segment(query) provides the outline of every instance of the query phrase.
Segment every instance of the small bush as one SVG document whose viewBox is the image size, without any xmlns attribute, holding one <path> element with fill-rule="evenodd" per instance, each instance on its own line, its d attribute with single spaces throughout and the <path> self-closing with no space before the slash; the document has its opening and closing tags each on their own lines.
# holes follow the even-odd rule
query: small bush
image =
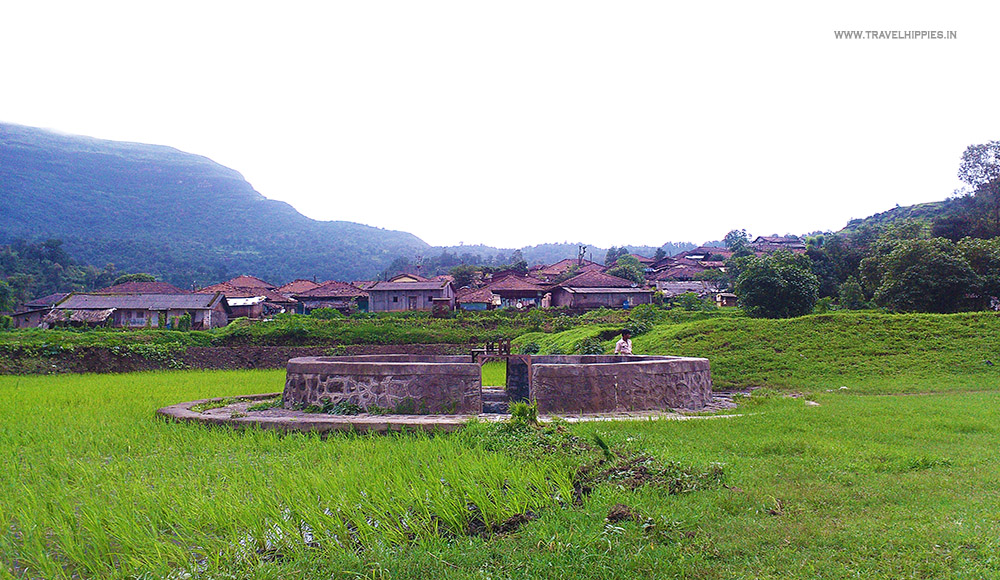
<svg viewBox="0 0 1000 580">
<path fill-rule="evenodd" d="M 603 354 L 604 350 L 600 340 L 594 337 L 590 337 L 582 340 L 577 344 L 575 349 L 578 354 L 591 355 Z"/>
<path fill-rule="evenodd" d="M 192 319 L 190 313 L 186 313 L 177 319 L 176 330 L 183 332 L 190 332 L 192 324 Z"/>
<path fill-rule="evenodd" d="M 333 308 L 324 308 L 313 309 L 310 313 L 311 317 L 323 320 L 328 320 L 341 318 L 345 317 L 339 311 Z"/>
<path fill-rule="evenodd" d="M 537 425 L 537 402 L 533 402 L 529 404 L 525 402 L 516 402 L 510 405 L 511 416 L 509 423 L 512 427 L 519 428 Z"/>
<path fill-rule="evenodd" d="M 13 325 L 13 321 L 12 317 L 5 315 L 0 315 L 0 331 L 8 331 L 12 329 Z"/>
<path fill-rule="evenodd" d="M 520 354 L 525 354 L 530 355 L 539 353 L 541 349 L 538 343 L 533 341 L 524 344 L 520 350 Z"/>
</svg>

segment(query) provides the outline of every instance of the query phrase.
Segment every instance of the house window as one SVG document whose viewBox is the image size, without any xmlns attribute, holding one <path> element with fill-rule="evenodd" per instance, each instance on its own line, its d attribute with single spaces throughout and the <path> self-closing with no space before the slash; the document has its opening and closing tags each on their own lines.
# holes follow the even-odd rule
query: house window
<svg viewBox="0 0 1000 580">
<path fill-rule="evenodd" d="M 393 303 L 398 303 L 398 296 L 393 296 L 392 299 Z"/>
<path fill-rule="evenodd" d="M 427 297 L 427 301 L 429 302 L 433 301 L 433 296 L 428 295 L 430 296 Z"/>
</svg>

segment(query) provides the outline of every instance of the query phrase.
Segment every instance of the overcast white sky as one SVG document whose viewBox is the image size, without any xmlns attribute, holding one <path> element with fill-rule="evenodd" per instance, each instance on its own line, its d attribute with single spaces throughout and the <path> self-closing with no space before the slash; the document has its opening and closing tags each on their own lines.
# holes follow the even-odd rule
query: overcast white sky
<svg viewBox="0 0 1000 580">
<path fill-rule="evenodd" d="M 503 248 L 570 240 L 605 246 L 719 239 L 735 227 L 759 235 L 838 230 L 848 221 L 901 205 L 945 199 L 960 185 L 955 176 L 964 147 L 1000 138 L 1000 107 L 996 107 L 996 24 L 1000 19 L 1000 2 L 783 2 L 551 1 L 181 2 L 130 2 L 2 2 L 0 17 L 0 120 L 102 138 L 167 145 L 209 157 L 240 172 L 264 196 L 289 202 L 306 216 L 409 231 L 434 245 L 485 243 Z M 834 30 L 957 31 L 957 40 L 835 40 Z"/>
</svg>

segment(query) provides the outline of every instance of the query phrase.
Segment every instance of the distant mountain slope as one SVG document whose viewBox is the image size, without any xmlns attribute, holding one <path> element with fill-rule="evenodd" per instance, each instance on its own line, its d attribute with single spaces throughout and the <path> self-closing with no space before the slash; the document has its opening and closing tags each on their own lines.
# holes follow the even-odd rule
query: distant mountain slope
<svg viewBox="0 0 1000 580">
<path fill-rule="evenodd" d="M 267 199 L 252 188 L 239 173 L 205 158 L 166 147 L 69 136 L 21 126 L 0 123 L 0 243 L 19 238 L 32 239 L 51 237 L 63 239 L 67 249 L 76 259 L 99 266 L 113 261 L 119 269 L 152 273 L 179 286 L 219 281 L 235 274 L 249 273 L 278 282 L 304 277 L 360 279 L 373 277 L 397 256 L 425 252 L 430 246 L 412 234 L 338 221 L 316 221 L 302 215 L 286 203 Z"/>
</svg>

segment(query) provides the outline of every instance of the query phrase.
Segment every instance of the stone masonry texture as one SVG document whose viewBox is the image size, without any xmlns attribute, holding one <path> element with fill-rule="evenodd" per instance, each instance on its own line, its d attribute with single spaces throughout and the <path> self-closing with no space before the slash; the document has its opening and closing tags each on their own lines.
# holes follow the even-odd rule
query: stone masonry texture
<svg viewBox="0 0 1000 580">
<path fill-rule="evenodd" d="M 704 408 L 711 399 L 712 387 L 708 360 L 699 358 L 595 355 L 591 356 L 539 356 L 532 359 L 532 397 L 537 403 L 539 413 L 591 413 L 678 409 L 696 410 Z"/>
<path fill-rule="evenodd" d="M 301 408 L 313 405 L 334 404 L 345 402 L 367 409 L 376 407 L 393 412 L 413 414 L 479 414 L 482 410 L 480 365 L 469 362 L 469 357 L 452 356 L 388 355 L 346 357 L 304 357 L 288 361 L 284 397 L 285 408 Z"/>
</svg>

